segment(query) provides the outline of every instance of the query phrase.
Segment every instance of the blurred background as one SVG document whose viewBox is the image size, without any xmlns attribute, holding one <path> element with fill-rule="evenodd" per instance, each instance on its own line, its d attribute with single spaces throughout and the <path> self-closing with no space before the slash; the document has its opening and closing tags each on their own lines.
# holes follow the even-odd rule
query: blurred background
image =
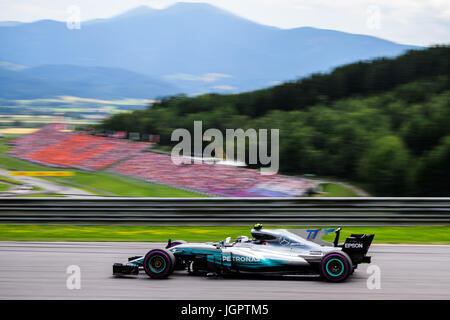
<svg viewBox="0 0 450 320">
<path fill-rule="evenodd" d="M 301 299 L 449 299 L 450 198 L 415 198 L 419 197 L 450 197 L 450 2 L 445 0 L 376 0 L 214 0 L 194 1 L 156 0 L 0 0 L 0 299 L 84 299 L 227 299 Z M 110 264 L 164 245 L 168 240 L 213 241 L 250 234 L 250 226 L 259 221 L 269 228 L 307 228 L 344 226 L 341 240 L 352 234 L 376 234 L 371 252 L 374 265 L 382 271 L 382 289 L 372 290 L 366 284 L 370 271 L 364 264 L 350 281 L 335 287 L 323 282 L 228 280 L 179 277 L 162 285 L 135 279 L 112 279 Z M 216 127 L 225 136 L 226 129 L 279 129 L 279 172 L 269 176 L 259 174 L 265 163 L 249 163 L 248 153 L 255 145 L 246 142 L 247 157 L 244 162 L 214 154 L 207 162 L 176 165 L 170 159 L 172 131 L 184 127 L 194 136 L 194 121 L 202 121 L 203 130 Z M 82 290 L 68 290 L 65 285 L 68 265 L 79 266 L 82 271 Z M 199 159 L 201 155 L 192 151 L 188 159 Z M 224 138 L 223 151 L 231 144 Z"/>
<path fill-rule="evenodd" d="M 184 2 L 168 1 L 95 2 L 89 1 L 57 2 L 2 1 L 0 33 L 0 193 L 4 196 L 145 196 L 166 197 L 231 196 L 235 197 L 362 196 L 449 196 L 450 132 L 450 56 L 449 5 L 441 1 L 417 2 L 411 6 L 380 1 L 377 6 L 363 1 L 350 5 L 321 1 L 265 1 L 260 4 L 249 0 L 239 7 L 235 1 Z M 179 127 L 192 131 L 195 120 L 203 120 L 203 128 L 280 129 L 280 170 L 276 176 L 261 176 L 258 170 L 262 164 L 238 164 L 231 159 L 216 159 L 213 164 L 174 165 L 168 156 L 174 144 L 170 139 L 172 131 Z M 72 173 L 55 175 L 49 171 L 63 171 Z M 47 172 L 39 177 L 28 171 Z"/>
</svg>

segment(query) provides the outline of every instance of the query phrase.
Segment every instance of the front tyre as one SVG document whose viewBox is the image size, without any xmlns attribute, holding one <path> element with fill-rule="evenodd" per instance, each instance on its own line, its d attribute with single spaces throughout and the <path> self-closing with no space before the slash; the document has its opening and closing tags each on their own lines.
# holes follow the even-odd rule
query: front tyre
<svg viewBox="0 0 450 320">
<path fill-rule="evenodd" d="M 149 251 L 146 255 L 144 259 L 144 270 L 149 277 L 156 279 L 161 279 L 166 278 L 173 272 L 175 265 L 175 259 L 174 255 L 170 251 L 163 249 L 156 249 Z"/>
<path fill-rule="evenodd" d="M 340 282 L 345 281 L 352 272 L 353 269 L 351 259 L 346 253 L 342 252 L 333 252 L 326 255 L 322 260 L 320 269 L 322 277 L 331 282 Z"/>
</svg>

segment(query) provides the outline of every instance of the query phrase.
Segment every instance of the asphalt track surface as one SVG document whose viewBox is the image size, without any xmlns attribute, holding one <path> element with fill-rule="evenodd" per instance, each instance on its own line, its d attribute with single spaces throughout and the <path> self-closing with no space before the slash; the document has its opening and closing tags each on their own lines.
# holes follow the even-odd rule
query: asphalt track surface
<svg viewBox="0 0 450 320">
<path fill-rule="evenodd" d="M 370 250 L 374 264 L 381 269 L 381 288 L 369 290 L 367 286 L 367 265 L 361 265 L 347 282 L 335 284 L 325 282 L 312 278 L 230 278 L 189 276 L 186 272 L 177 271 L 167 280 L 151 280 L 144 273 L 136 277 L 131 276 L 118 278 L 111 275 L 113 263 L 126 261 L 129 256 L 145 254 L 148 249 L 160 247 L 165 244 L 148 243 L 76 243 L 0 242 L 0 299 L 221 299 L 397 299 L 450 299 L 450 246 L 373 245 Z M 66 286 L 68 265 L 78 265 L 81 269 L 81 289 L 68 290 Z"/>
<path fill-rule="evenodd" d="M 8 191 L 0 192 L 0 194 L 9 195 L 17 195 L 17 196 L 33 194 L 52 193 L 64 194 L 74 196 L 74 197 L 79 196 L 92 196 L 93 194 L 87 191 L 73 187 L 68 186 L 55 183 L 50 181 L 37 178 L 29 176 L 14 176 L 10 174 L 7 170 L 0 169 L 0 175 L 25 183 L 25 184 L 39 187 L 43 189 L 43 191 L 34 191 L 15 189 Z"/>
</svg>

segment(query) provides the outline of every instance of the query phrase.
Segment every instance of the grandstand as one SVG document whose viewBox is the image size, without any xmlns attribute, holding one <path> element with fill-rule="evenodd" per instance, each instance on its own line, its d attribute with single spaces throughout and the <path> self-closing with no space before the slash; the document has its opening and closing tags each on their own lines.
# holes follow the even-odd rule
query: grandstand
<svg viewBox="0 0 450 320">
<path fill-rule="evenodd" d="M 51 124 L 34 133 L 13 140 L 14 147 L 9 153 L 14 156 L 23 159 L 54 167 L 75 168 L 92 171 L 106 169 L 112 172 L 178 188 L 187 189 L 218 196 L 251 197 L 270 197 L 304 196 L 317 188 L 317 183 L 307 179 L 275 175 L 270 176 L 262 175 L 256 170 L 214 163 L 193 164 L 185 164 L 177 165 L 172 162 L 170 155 L 154 152 L 148 152 L 152 144 L 144 142 L 133 142 L 129 140 L 95 136 L 86 134 L 63 131 L 63 126 L 56 124 Z"/>
<path fill-rule="evenodd" d="M 63 131 L 63 126 L 56 124 L 51 124 L 34 133 L 24 136 L 18 138 L 13 141 L 14 149 L 8 153 L 14 156 L 26 160 L 50 166 L 68 168 L 77 168 L 85 170 L 98 170 L 103 169 L 111 165 L 136 154 L 149 147 L 150 143 L 127 141 L 129 140 L 99 137 L 85 134 Z"/>
</svg>

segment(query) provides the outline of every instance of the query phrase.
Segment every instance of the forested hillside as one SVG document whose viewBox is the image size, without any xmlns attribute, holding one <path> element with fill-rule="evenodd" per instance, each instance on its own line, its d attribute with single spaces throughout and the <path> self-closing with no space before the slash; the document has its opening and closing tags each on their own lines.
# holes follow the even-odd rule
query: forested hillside
<svg viewBox="0 0 450 320">
<path fill-rule="evenodd" d="M 263 90 L 233 95 L 208 94 L 192 98 L 181 96 L 169 97 L 145 110 L 141 110 L 128 114 L 118 114 L 104 121 L 99 128 L 103 130 L 124 130 L 145 133 L 157 133 L 161 135 L 161 144 L 170 146 L 170 134 L 174 128 L 192 128 L 194 120 L 203 120 L 203 128 L 256 128 L 280 128 L 280 168 L 283 173 L 296 174 L 312 173 L 322 176 L 332 176 L 365 184 L 375 195 L 396 196 L 450 196 L 450 102 L 450 47 L 441 46 L 422 50 L 415 50 L 395 59 L 378 59 L 374 61 L 356 63 L 340 67 L 329 74 L 319 74 Z"/>
</svg>

